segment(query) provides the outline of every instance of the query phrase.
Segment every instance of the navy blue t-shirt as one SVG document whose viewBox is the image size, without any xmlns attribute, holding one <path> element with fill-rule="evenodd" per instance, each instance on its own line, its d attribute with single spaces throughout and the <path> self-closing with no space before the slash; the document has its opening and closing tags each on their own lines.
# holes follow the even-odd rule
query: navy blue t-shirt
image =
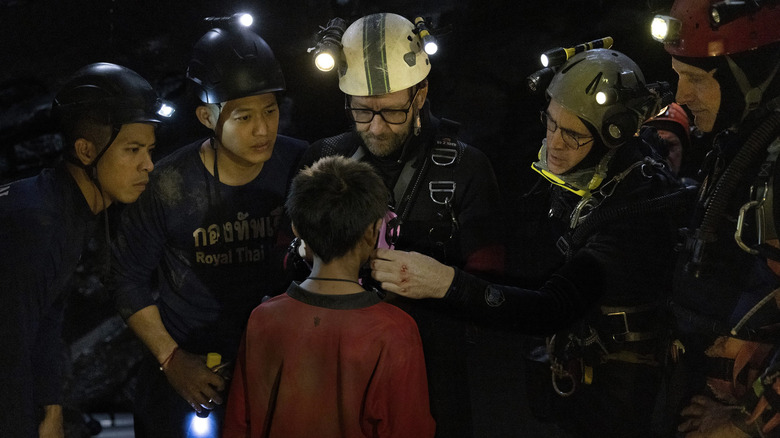
<svg viewBox="0 0 780 438">
<path fill-rule="evenodd" d="M 202 163 L 198 152 L 202 140 L 183 147 L 159 162 L 151 176 L 150 184 L 139 200 L 124 211 L 114 247 L 114 268 L 117 283 L 116 306 L 125 319 L 148 305 L 157 304 L 166 329 L 185 350 L 195 353 L 218 352 L 227 358 L 234 356 L 250 311 L 260 303 L 263 296 L 281 293 L 287 285 L 282 270 L 281 257 L 291 238 L 283 207 L 288 186 L 295 173 L 300 156 L 307 143 L 279 135 L 272 155 L 254 180 L 242 186 L 231 186 L 218 182 Z"/>
<path fill-rule="evenodd" d="M 0 306 L 3 310 L 3 316 L 0 320 L 0 349 L 5 357 L 0 374 L 0 384 L 4 395 L 0 399 L 0 428 L 5 436 L 25 437 L 37 435 L 37 413 L 41 406 L 61 403 L 64 344 L 61 336 L 63 313 L 62 304 L 88 239 L 94 234 L 96 220 L 77 184 L 64 167 L 44 170 L 37 176 L 0 186 Z"/>
</svg>

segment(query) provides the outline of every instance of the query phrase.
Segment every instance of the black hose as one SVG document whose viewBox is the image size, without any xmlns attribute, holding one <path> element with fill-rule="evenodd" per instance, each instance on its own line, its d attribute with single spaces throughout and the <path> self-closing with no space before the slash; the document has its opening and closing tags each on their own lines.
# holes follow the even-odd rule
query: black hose
<svg viewBox="0 0 780 438">
<path fill-rule="evenodd" d="M 718 220 L 726 210 L 728 203 L 745 171 L 753 164 L 764 157 L 767 145 L 780 134 L 780 112 L 773 112 L 763 123 L 758 126 L 738 152 L 717 183 L 710 198 L 709 204 L 705 212 L 699 231 L 704 240 L 714 240 L 718 224 Z"/>
<path fill-rule="evenodd" d="M 686 186 L 674 192 L 637 202 L 630 203 L 607 209 L 596 209 L 578 226 L 572 232 L 569 241 L 569 247 L 573 249 L 579 247 L 582 241 L 603 224 L 614 220 L 641 216 L 650 213 L 690 207 L 697 190 L 696 186 Z"/>
</svg>

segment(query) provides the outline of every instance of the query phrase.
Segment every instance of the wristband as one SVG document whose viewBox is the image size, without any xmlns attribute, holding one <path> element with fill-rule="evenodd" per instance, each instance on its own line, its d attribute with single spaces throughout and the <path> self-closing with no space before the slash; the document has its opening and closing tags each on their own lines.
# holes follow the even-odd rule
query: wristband
<svg viewBox="0 0 780 438">
<path fill-rule="evenodd" d="M 159 368 L 161 371 L 165 371 L 165 367 L 173 358 L 175 354 L 179 348 L 177 344 L 165 360 L 161 363 Z"/>
</svg>

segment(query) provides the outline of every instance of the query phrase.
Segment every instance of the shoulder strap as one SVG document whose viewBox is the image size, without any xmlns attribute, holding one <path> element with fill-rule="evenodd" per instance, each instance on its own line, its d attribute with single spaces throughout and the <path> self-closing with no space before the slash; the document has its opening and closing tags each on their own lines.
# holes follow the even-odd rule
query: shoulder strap
<svg viewBox="0 0 780 438">
<path fill-rule="evenodd" d="M 439 204 L 447 204 L 454 197 L 455 185 L 453 175 L 455 166 L 460 162 L 465 145 L 457 139 L 457 134 L 460 127 L 460 123 L 447 119 L 441 119 L 435 141 L 426 153 L 424 158 L 415 173 L 413 160 L 407 161 L 393 189 L 394 195 L 397 202 L 397 213 L 402 221 L 407 217 L 416 197 L 424 177 L 429 170 L 444 168 L 449 168 L 450 180 L 430 180 L 428 189 L 432 200 Z M 440 197 L 443 192 L 444 198 Z"/>
</svg>

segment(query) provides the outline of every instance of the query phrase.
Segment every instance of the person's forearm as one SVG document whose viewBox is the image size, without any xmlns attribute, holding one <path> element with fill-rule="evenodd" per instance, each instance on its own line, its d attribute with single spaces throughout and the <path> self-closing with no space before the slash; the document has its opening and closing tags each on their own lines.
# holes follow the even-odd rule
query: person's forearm
<svg viewBox="0 0 780 438">
<path fill-rule="evenodd" d="M 483 323 L 514 329 L 530 335 L 547 335 L 568 326 L 583 316 L 585 312 L 600 296 L 603 289 L 602 282 L 603 274 L 595 260 L 585 252 L 577 255 L 574 260 L 560 269 L 538 290 L 491 283 L 459 269 L 455 269 L 455 274 L 444 299 L 457 310 Z"/>
<path fill-rule="evenodd" d="M 157 359 L 160 364 L 163 364 L 170 356 L 177 346 L 176 342 L 170 335 L 162 322 L 157 306 L 153 305 L 142 309 L 130 316 L 127 320 L 127 324 L 146 346 L 149 350 Z"/>
</svg>

